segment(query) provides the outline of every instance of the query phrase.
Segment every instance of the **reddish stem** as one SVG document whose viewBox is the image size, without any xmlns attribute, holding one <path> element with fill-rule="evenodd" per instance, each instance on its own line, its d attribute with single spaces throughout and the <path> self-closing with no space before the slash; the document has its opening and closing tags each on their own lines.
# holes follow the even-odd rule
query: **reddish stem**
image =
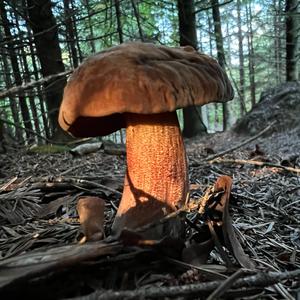
<svg viewBox="0 0 300 300">
<path fill-rule="evenodd" d="M 185 201 L 188 189 L 188 178 L 186 157 L 185 150 L 177 118 L 176 112 L 156 114 L 151 115 L 129 114 L 125 114 L 126 124 L 127 170 L 125 178 L 123 194 L 113 226 L 113 231 L 118 232 L 125 228 L 134 229 L 157 220 L 172 211 L 181 206 Z"/>
</svg>

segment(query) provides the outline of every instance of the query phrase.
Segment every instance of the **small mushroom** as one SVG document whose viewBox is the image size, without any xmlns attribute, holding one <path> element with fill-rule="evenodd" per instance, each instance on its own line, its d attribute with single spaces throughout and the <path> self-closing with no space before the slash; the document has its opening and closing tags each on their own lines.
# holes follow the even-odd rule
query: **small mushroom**
<svg viewBox="0 0 300 300">
<path fill-rule="evenodd" d="M 104 200 L 98 197 L 86 196 L 87 197 L 82 197 L 78 199 L 77 205 L 77 209 L 81 226 L 84 236 L 80 241 L 80 243 L 84 243 L 86 241 L 98 241 L 104 238 L 104 230 L 103 226 L 104 220 L 104 212 L 105 204 Z"/>
<path fill-rule="evenodd" d="M 154 221 L 175 210 L 184 204 L 188 191 L 188 180 L 187 163 L 185 149 L 175 109 L 195 105 L 201 105 L 214 101 L 224 102 L 233 98 L 233 89 L 225 73 L 215 60 L 203 54 L 196 52 L 192 47 L 174 48 L 146 43 L 135 42 L 123 44 L 103 51 L 86 59 L 74 72 L 67 83 L 59 114 L 59 123 L 62 128 L 77 137 L 104 136 L 122 128 L 126 128 L 127 167 L 122 198 L 112 228 L 114 233 L 120 232 L 123 228 L 134 229 Z"/>
</svg>

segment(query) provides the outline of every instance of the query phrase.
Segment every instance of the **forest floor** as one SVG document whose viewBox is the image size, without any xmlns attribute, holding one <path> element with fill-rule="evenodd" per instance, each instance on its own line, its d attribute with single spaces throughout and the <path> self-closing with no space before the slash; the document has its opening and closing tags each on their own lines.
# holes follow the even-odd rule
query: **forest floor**
<svg viewBox="0 0 300 300">
<path fill-rule="evenodd" d="M 300 124 L 289 123 L 293 117 L 285 117 L 286 123 L 279 117 L 266 117 L 265 112 L 268 108 L 265 103 L 261 111 L 265 121 L 255 127 L 255 131 L 250 134 L 241 131 L 238 126 L 247 127 L 245 123 L 237 125 L 230 131 L 185 141 L 189 163 L 191 198 L 194 202 L 201 201 L 207 192 L 222 175 L 229 175 L 233 180 L 229 208 L 229 212 L 238 242 L 229 238 L 232 249 L 226 249 L 218 244 L 224 242 L 219 234 L 215 234 L 213 229 L 208 231 L 214 240 L 214 249 L 208 252 L 205 260 L 182 260 L 173 253 L 161 251 L 162 247 L 173 247 L 160 241 L 152 247 L 119 244 L 115 241 L 107 242 L 105 250 L 102 242 L 96 242 L 93 249 L 88 244 L 77 246 L 79 238 L 79 223 L 76 208 L 77 199 L 85 194 L 105 198 L 105 230 L 108 235 L 122 191 L 126 160 L 123 154 L 109 154 L 103 149 L 87 155 L 75 156 L 69 152 L 48 154 L 39 154 L 22 151 L 1 154 L 0 203 L 0 298 L 5 299 L 26 294 L 33 299 L 119 299 L 175 298 L 206 299 L 299 299 L 300 295 Z M 198 236 L 202 229 L 196 231 L 192 224 L 198 215 L 189 211 L 185 216 L 187 220 L 187 232 L 186 245 L 195 243 L 195 231 Z M 299 100 L 300 88 L 297 93 L 290 93 Z M 283 92 L 274 90 L 273 98 Z M 249 123 L 251 119 L 248 114 L 243 121 Z M 236 253 L 241 245 L 244 252 Z M 252 114 L 258 115 L 259 107 Z M 197 254 L 189 251 L 190 257 Z M 205 245 L 202 239 L 201 247 Z"/>
</svg>

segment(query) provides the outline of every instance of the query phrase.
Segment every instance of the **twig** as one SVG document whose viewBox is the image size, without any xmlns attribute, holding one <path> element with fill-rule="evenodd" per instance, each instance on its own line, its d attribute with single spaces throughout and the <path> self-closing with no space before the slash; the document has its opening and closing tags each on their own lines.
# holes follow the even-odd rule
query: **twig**
<svg viewBox="0 0 300 300">
<path fill-rule="evenodd" d="M 218 298 L 226 293 L 226 292 L 237 280 L 239 278 L 244 274 L 246 270 L 244 269 L 239 269 L 228 278 L 225 280 L 223 282 L 215 291 L 211 293 L 207 299 L 208 300 L 213 300 Z"/>
<path fill-rule="evenodd" d="M 79 178 L 59 176 L 55 178 L 44 177 L 40 177 L 32 178 L 31 181 L 31 188 L 34 188 L 42 190 L 52 188 L 50 189 L 60 188 L 64 187 L 65 189 L 69 188 L 68 185 L 71 186 L 79 188 L 89 188 L 87 189 L 96 188 L 100 188 L 101 190 L 105 190 L 113 193 L 118 196 L 122 196 L 122 193 L 115 189 L 100 183 L 93 182 L 93 181 L 80 178 Z M 21 186 L 21 182 L 20 184 L 17 186 Z"/>
<path fill-rule="evenodd" d="M 212 282 L 192 284 L 186 285 L 166 287 L 153 287 L 141 288 L 133 290 L 117 291 L 111 291 L 103 292 L 103 290 L 97 292 L 87 297 L 81 297 L 80 300 L 95 299 L 106 299 L 104 300 L 113 299 L 129 299 L 152 298 L 174 297 L 183 296 L 189 296 L 194 294 L 201 295 L 205 295 L 213 291 L 219 287 L 222 281 L 212 281 Z M 300 269 L 288 272 L 262 272 L 255 275 L 248 276 L 237 280 L 232 286 L 232 288 L 251 287 L 266 287 L 287 279 L 296 278 L 300 276 Z"/>
<path fill-rule="evenodd" d="M 279 168 L 287 171 L 295 173 L 300 174 L 300 169 L 298 168 L 288 167 L 277 164 L 266 162 L 252 160 L 234 159 L 222 159 L 218 158 L 218 159 L 211 160 L 208 162 L 212 164 L 219 163 L 229 163 L 242 164 L 246 164 L 260 166 L 265 167 L 263 166 L 270 167 Z"/>
<path fill-rule="evenodd" d="M 273 122 L 256 135 L 246 140 L 241 143 L 230 148 L 226 150 L 213 155 L 211 155 L 202 160 L 198 161 L 200 162 L 195 161 L 191 164 L 194 166 L 197 166 L 201 164 L 201 162 L 211 161 L 217 158 L 234 151 L 235 150 L 249 143 L 263 135 L 265 133 L 272 128 L 272 126 L 276 123 L 274 122 Z"/>
<path fill-rule="evenodd" d="M 9 186 L 15 182 L 18 178 L 16 175 L 15 177 L 14 177 L 6 183 L 1 186 L 0 188 L 0 192 L 5 191 Z"/>
<path fill-rule="evenodd" d="M 194 12 L 194 14 L 196 14 L 202 11 L 209 10 L 213 7 L 216 6 L 220 7 L 227 4 L 231 3 L 234 0 L 228 0 L 228 1 L 221 3 L 217 5 L 212 5 L 199 9 Z M 196 5 L 200 3 L 202 1 L 198 1 L 195 3 Z"/>
<path fill-rule="evenodd" d="M 0 121 L 6 124 L 11 125 L 17 128 L 25 131 L 35 135 L 36 136 L 46 141 L 47 142 L 53 143 L 52 142 L 52 141 L 45 137 L 37 133 L 33 130 L 26 128 L 20 125 L 5 119 L 1 118 L 0 117 Z M 0 93 L 0 97 L 1 99 L 1 95 Z"/>
<path fill-rule="evenodd" d="M 64 176 L 68 174 L 73 172 L 74 170 L 82 168 L 82 169 L 89 164 L 87 163 L 89 162 L 84 162 L 84 163 L 76 165 L 62 172 L 61 172 L 60 176 Z"/>
<path fill-rule="evenodd" d="M 214 279 L 216 280 L 220 279 L 220 280 L 229 278 L 227 276 L 217 272 L 201 266 L 198 266 L 194 265 L 181 261 L 169 257 L 165 257 L 165 260 L 171 264 L 181 267 L 185 269 L 193 269 L 197 270 L 208 278 Z M 227 270 L 226 266 L 225 269 L 226 270 Z"/>
<path fill-rule="evenodd" d="M 65 178 L 66 179 L 62 181 L 64 182 L 65 181 L 69 182 L 75 186 L 77 185 L 84 184 L 90 185 L 90 186 L 98 188 L 109 191 L 119 196 L 122 196 L 122 193 L 114 189 L 99 183 L 97 183 L 90 181 L 81 179 Z"/>
<path fill-rule="evenodd" d="M 8 96 L 19 92 L 24 90 L 41 84 L 46 83 L 56 78 L 65 76 L 73 72 L 73 70 L 70 70 L 66 71 L 48 76 L 40 79 L 40 80 L 28 82 L 19 86 L 13 87 L 7 90 L 4 90 L 0 91 L 0 98 L 3 98 Z"/>
<path fill-rule="evenodd" d="M 287 290 L 281 283 L 278 283 L 274 285 L 274 287 L 279 294 L 287 300 L 295 300 L 295 299 Z"/>
</svg>

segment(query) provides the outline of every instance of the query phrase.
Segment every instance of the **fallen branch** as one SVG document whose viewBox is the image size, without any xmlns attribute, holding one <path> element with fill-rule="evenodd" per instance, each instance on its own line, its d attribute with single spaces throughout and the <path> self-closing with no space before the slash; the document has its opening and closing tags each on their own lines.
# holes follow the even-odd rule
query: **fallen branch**
<svg viewBox="0 0 300 300">
<path fill-rule="evenodd" d="M 233 164 L 244 164 L 260 166 L 265 167 L 269 167 L 282 169 L 284 170 L 298 174 L 300 174 L 300 169 L 298 168 L 288 167 L 277 164 L 266 162 L 252 160 L 234 159 L 223 159 L 217 158 L 219 159 L 210 160 L 209 163 L 212 164 L 232 163 Z"/>
<path fill-rule="evenodd" d="M 230 148 L 226 150 L 213 155 L 211 155 L 202 160 L 198 161 L 193 161 L 191 164 L 191 166 L 200 166 L 201 164 L 201 163 L 214 160 L 217 158 L 234 151 L 235 150 L 253 141 L 258 138 L 264 134 L 269 130 L 270 130 L 275 123 L 276 122 L 273 122 L 256 135 L 246 140 L 241 143 Z"/>
<path fill-rule="evenodd" d="M 197 294 L 198 297 L 204 295 L 206 295 L 217 289 L 223 281 L 212 281 L 212 282 L 166 287 L 154 287 L 141 288 L 133 290 L 117 291 L 109 291 L 105 292 L 102 290 L 85 297 L 81 297 L 80 300 L 103 299 L 123 299 L 158 298 L 170 297 L 189 296 Z M 300 269 L 288 272 L 261 272 L 255 275 L 247 276 L 236 281 L 232 286 L 232 288 L 262 287 L 266 287 L 288 279 L 295 279 L 300 277 Z"/>
<path fill-rule="evenodd" d="M 103 184 L 94 182 L 89 180 L 72 178 L 70 177 L 66 177 L 60 176 L 50 181 L 42 182 L 37 182 L 32 184 L 32 187 L 43 190 L 43 189 L 60 188 L 67 188 L 70 186 L 89 189 L 94 188 L 98 188 L 102 190 L 108 191 L 118 196 L 122 196 L 122 193 L 117 190 Z"/>
<path fill-rule="evenodd" d="M 50 248 L 46 250 L 42 250 L 38 252 L 32 252 L 6 259 L 0 261 L 0 293 L 4 287 L 23 282 L 50 272 L 57 272 L 63 269 L 72 267 L 72 266 L 80 264 L 81 262 L 109 255 L 114 255 L 122 250 L 123 246 L 119 242 L 109 243 L 103 242 L 88 243 L 83 245 L 76 244 Z"/>
<path fill-rule="evenodd" d="M 205 267 L 206 266 L 198 266 L 194 265 L 172 258 L 166 257 L 165 260 L 169 263 L 174 265 L 177 267 L 182 268 L 185 270 L 187 270 L 192 269 L 197 270 L 207 278 L 213 280 L 225 280 L 228 278 L 227 276 L 216 271 L 212 270 L 209 269 L 209 265 Z M 224 265 L 224 271 L 227 271 L 227 269 Z"/>
<path fill-rule="evenodd" d="M 73 72 L 73 70 L 69 70 L 67 71 L 66 71 L 48 76 L 40 79 L 41 80 L 32 81 L 22 84 L 23 85 L 13 87 L 7 90 L 4 90 L 0 91 L 0 98 L 3 98 L 8 96 L 14 94 L 18 93 L 29 88 L 31 88 L 37 85 L 43 84 L 48 82 L 59 77 L 62 77 L 67 75 Z"/>
<path fill-rule="evenodd" d="M 207 299 L 208 300 L 212 300 L 217 299 L 221 296 L 225 294 L 227 290 L 231 288 L 231 287 L 234 283 L 235 282 L 247 272 L 247 270 L 245 269 L 239 269 L 239 270 L 232 274 L 230 277 L 223 281 L 223 283 L 215 290 L 211 293 Z"/>
<path fill-rule="evenodd" d="M 5 119 L 1 118 L 0 117 L 0 121 L 4 123 L 15 127 L 16 128 L 23 130 L 30 133 L 47 142 L 52 143 L 52 141 L 45 137 L 39 134 L 33 130 L 26 128 L 20 125 Z M 1 99 L 1 95 L 0 93 L 0 97 Z"/>
</svg>

